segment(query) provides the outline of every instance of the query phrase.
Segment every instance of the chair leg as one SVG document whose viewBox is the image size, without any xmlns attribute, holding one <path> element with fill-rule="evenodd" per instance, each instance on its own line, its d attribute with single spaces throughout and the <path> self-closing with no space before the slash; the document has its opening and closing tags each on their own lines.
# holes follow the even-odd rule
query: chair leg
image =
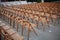
<svg viewBox="0 0 60 40">
<path fill-rule="evenodd" d="M 57 21 L 58 23 L 59 24 L 60 24 L 60 20 L 59 17 Z"/>
<path fill-rule="evenodd" d="M 37 20 L 36 25 L 37 23 L 37 27 L 38 29 L 39 22 Z"/>
<path fill-rule="evenodd" d="M 0 30 L 0 40 L 1 38 L 1 28 Z"/>
<path fill-rule="evenodd" d="M 21 32 L 23 37 L 24 27 L 23 25 L 22 27 L 22 31 Z"/>
<path fill-rule="evenodd" d="M 8 17 L 8 22 L 10 25 L 10 19 Z"/>
<path fill-rule="evenodd" d="M 38 35 L 34 29 L 35 28 L 31 27 L 32 28 L 34 33 L 35 33 L 36 37 Z"/>
<path fill-rule="evenodd" d="M 11 22 L 9 17 L 9 23 L 11 27 Z"/>
<path fill-rule="evenodd" d="M 33 23 L 33 20 L 31 18 L 31 23 Z"/>
<path fill-rule="evenodd" d="M 57 24 L 56 23 L 56 19 L 53 19 L 54 24 L 53 22 L 54 26 Z"/>
<path fill-rule="evenodd" d="M 9 20 L 7 16 L 7 22 L 9 25 Z"/>
<path fill-rule="evenodd" d="M 41 23 L 43 27 L 43 23 L 41 21 Z"/>
<path fill-rule="evenodd" d="M 28 27 L 28 36 L 27 40 L 29 40 L 30 34 L 30 30 L 31 32 L 30 27 Z"/>
<path fill-rule="evenodd" d="M 12 26 L 14 29 L 14 20 L 12 20 Z"/>
<path fill-rule="evenodd" d="M 17 28 L 16 29 L 18 33 L 18 22 L 17 24 Z"/>
<path fill-rule="evenodd" d="M 13 21 L 13 29 L 15 26 L 15 21 Z"/>
<path fill-rule="evenodd" d="M 9 18 L 7 16 L 7 22 L 9 25 Z"/>
<path fill-rule="evenodd" d="M 45 23 L 42 24 L 44 24 L 43 27 L 43 33 L 45 30 Z"/>
<path fill-rule="evenodd" d="M 47 23 L 49 31 L 50 30 L 50 26 L 48 21 Z"/>
<path fill-rule="evenodd" d="M 51 22 L 53 23 L 53 18 L 51 18 Z"/>
<path fill-rule="evenodd" d="M 12 29 L 13 27 L 13 20 L 12 18 L 11 23 Z"/>
</svg>

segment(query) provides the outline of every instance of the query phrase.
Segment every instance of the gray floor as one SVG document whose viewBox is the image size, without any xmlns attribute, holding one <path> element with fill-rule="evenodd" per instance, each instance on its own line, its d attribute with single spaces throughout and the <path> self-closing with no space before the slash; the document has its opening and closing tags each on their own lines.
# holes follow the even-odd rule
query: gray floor
<svg viewBox="0 0 60 40">
<path fill-rule="evenodd" d="M 42 30 L 35 28 L 34 28 L 36 32 L 38 35 L 36 36 L 33 31 L 31 31 L 30 36 L 30 40 L 60 40 L 60 24 L 56 24 L 55 27 L 52 23 L 50 26 L 50 30 L 47 29 L 44 33 Z M 24 39 L 27 40 L 27 30 L 28 29 L 24 30 Z M 8 24 L 4 21 L 1 19 L 0 20 L 0 24 L 2 22 L 6 24 L 6 25 L 10 25 Z M 21 25 L 19 28 L 19 32 L 18 32 L 20 36 L 21 34 Z M 15 31 L 15 28 L 14 29 Z M 49 33 L 49 31 L 50 31 L 50 32 Z M 1 40 L 2 40 L 2 39 L 1 38 Z"/>
</svg>

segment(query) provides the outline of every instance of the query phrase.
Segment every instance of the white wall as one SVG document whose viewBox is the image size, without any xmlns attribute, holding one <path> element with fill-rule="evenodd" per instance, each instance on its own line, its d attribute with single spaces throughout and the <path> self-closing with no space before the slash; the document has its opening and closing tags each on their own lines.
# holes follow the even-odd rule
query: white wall
<svg viewBox="0 0 60 40">
<path fill-rule="evenodd" d="M 45 0 L 41 0 L 42 4 L 44 1 Z"/>
<path fill-rule="evenodd" d="M 16 5 L 27 4 L 27 1 L 14 1 L 10 2 L 1 2 L 1 5 L 5 5 L 3 6 L 9 5 L 7 6 Z"/>
</svg>

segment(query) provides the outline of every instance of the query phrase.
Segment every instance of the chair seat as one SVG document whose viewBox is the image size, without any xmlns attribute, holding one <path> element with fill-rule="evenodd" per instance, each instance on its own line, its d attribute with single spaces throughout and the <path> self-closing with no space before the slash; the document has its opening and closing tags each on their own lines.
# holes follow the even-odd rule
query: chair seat
<svg viewBox="0 0 60 40">
<path fill-rule="evenodd" d="M 16 33 L 10 36 L 15 40 L 23 40 L 24 39 L 23 36 L 18 36 L 20 35 Z"/>
<path fill-rule="evenodd" d="M 2 26 L 3 29 L 6 30 L 10 29 L 10 27 L 8 26 Z"/>
<path fill-rule="evenodd" d="M 56 15 L 52 15 L 52 18 L 57 18 L 57 16 Z"/>
<path fill-rule="evenodd" d="M 16 33 L 17 32 L 12 29 L 10 29 L 5 31 L 10 35 L 12 35 Z"/>
<path fill-rule="evenodd" d="M 44 23 L 46 23 L 46 18 L 41 18 L 41 21 Z"/>
</svg>

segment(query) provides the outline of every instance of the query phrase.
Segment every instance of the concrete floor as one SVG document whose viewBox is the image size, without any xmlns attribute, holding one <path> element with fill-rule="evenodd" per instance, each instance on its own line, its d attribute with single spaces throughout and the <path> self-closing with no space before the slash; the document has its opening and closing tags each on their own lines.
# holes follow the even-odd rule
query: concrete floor
<svg viewBox="0 0 60 40">
<path fill-rule="evenodd" d="M 60 40 L 60 24 L 57 24 L 54 26 L 53 24 L 50 25 L 50 30 L 48 31 L 48 29 L 44 32 L 42 30 L 36 28 L 34 28 L 37 34 L 39 34 L 37 36 L 34 34 L 34 32 L 31 31 L 31 33 L 30 33 L 30 40 Z M 24 39 L 27 40 L 27 29 L 26 30 L 24 30 Z M 5 21 L 2 20 L 2 19 L 0 19 L 0 24 L 2 22 L 2 23 L 5 23 L 6 25 L 10 25 L 6 23 Z M 21 35 L 21 27 L 19 27 L 19 31 L 18 31 L 19 35 Z M 15 30 L 15 27 L 14 30 Z M 50 31 L 50 32 L 49 31 Z M 2 40 L 2 39 L 1 40 Z"/>
</svg>

